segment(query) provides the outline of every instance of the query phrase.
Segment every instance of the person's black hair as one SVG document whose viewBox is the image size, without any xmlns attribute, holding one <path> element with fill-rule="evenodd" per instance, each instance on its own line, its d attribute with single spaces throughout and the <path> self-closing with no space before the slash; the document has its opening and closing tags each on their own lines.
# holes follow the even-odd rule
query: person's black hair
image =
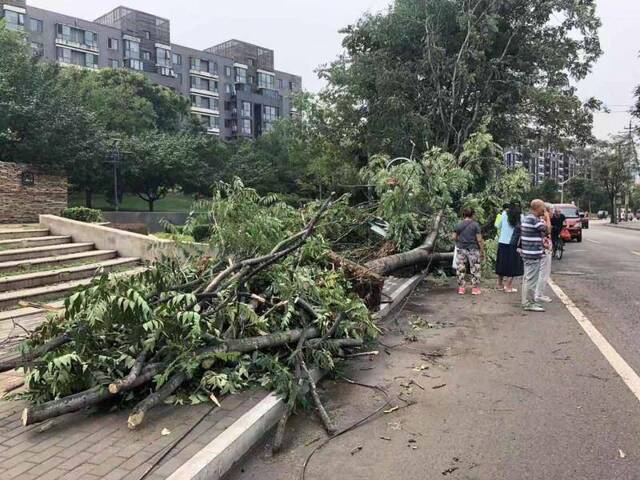
<svg viewBox="0 0 640 480">
<path fill-rule="evenodd" d="M 510 205 L 507 214 L 508 221 L 510 226 L 515 228 L 517 226 L 521 223 L 521 214 L 522 212 L 520 206 L 515 203 Z"/>
<path fill-rule="evenodd" d="M 475 212 L 475 210 L 474 209 L 470 207 L 467 207 L 463 209 L 463 218 L 470 218 L 474 216 Z"/>
<path fill-rule="evenodd" d="M 509 209 L 510 205 L 509 203 L 504 203 L 502 207 L 504 209 L 502 210 L 506 210 Z"/>
</svg>

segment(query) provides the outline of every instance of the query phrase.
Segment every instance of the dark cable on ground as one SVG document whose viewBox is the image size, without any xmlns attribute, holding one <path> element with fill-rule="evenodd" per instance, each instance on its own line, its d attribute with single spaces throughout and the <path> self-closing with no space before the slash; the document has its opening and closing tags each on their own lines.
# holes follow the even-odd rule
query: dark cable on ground
<svg viewBox="0 0 640 480">
<path fill-rule="evenodd" d="M 211 414 L 216 407 L 214 404 L 203 416 L 172 444 L 167 447 L 160 457 L 156 460 L 147 468 L 143 474 L 138 480 L 143 480 L 166 458 L 169 453 L 173 451 L 176 446 L 183 440 L 199 425 Z M 158 454 L 154 454 L 149 458 L 154 458 L 152 457 Z"/>
<path fill-rule="evenodd" d="M 310 452 L 305 460 L 300 477 L 300 480 L 306 480 L 306 471 L 310 461 L 314 454 L 328 444 L 330 441 L 363 425 L 375 417 L 391 403 L 391 398 L 388 393 L 384 388 L 377 385 L 370 385 L 354 381 L 345 377 L 339 377 L 350 384 L 379 391 L 385 396 L 386 400 L 382 405 L 373 412 L 351 425 L 341 430 L 334 435 L 326 439 L 318 445 Z"/>
</svg>

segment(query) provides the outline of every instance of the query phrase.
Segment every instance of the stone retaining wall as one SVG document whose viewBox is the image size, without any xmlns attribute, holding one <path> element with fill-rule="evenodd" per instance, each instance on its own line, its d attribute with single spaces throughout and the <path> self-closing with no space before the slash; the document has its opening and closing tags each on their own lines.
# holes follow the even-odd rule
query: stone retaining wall
<svg viewBox="0 0 640 480">
<path fill-rule="evenodd" d="M 67 207 L 68 197 L 68 185 L 66 177 L 55 175 L 45 174 L 34 167 L 24 164 L 0 162 L 0 223 L 37 223 L 39 214 L 58 214 Z M 30 172 L 33 176 L 33 185 L 23 185 L 22 176 L 23 172 Z"/>
</svg>

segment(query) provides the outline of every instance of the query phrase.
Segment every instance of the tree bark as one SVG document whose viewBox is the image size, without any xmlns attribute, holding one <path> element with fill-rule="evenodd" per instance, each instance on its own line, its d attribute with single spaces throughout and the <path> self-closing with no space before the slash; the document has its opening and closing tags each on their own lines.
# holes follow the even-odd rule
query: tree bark
<svg viewBox="0 0 640 480">
<path fill-rule="evenodd" d="M 178 372 L 168 379 L 166 383 L 156 391 L 152 393 L 145 399 L 135 406 L 128 419 L 128 429 L 133 430 L 143 422 L 147 411 L 162 403 L 189 378 L 185 372 Z"/>
<path fill-rule="evenodd" d="M 444 215 L 442 211 L 437 213 L 431 233 L 427 237 L 421 246 L 412 250 L 378 259 L 368 262 L 365 266 L 374 272 L 380 275 L 387 275 L 397 270 L 428 261 L 433 250 L 434 246 Z"/>
<path fill-rule="evenodd" d="M 71 341 L 71 339 L 68 335 L 64 334 L 63 335 L 56 337 L 24 354 L 3 360 L 0 360 L 0 373 L 12 370 L 23 366 L 47 353 L 60 347 Z"/>
<path fill-rule="evenodd" d="M 292 330 L 259 337 L 249 337 L 240 339 L 228 340 L 219 345 L 203 349 L 198 352 L 198 356 L 202 356 L 210 354 L 231 352 L 244 353 L 249 353 L 254 351 L 277 347 L 293 343 L 299 341 L 304 330 L 301 329 Z M 315 328 L 310 328 L 305 330 L 305 338 L 309 339 L 319 337 L 321 333 Z"/>
<path fill-rule="evenodd" d="M 105 401 L 114 397 L 107 388 L 99 385 L 88 390 L 60 399 L 54 400 L 35 406 L 28 407 L 23 410 L 22 417 L 23 426 L 26 426 L 37 423 L 85 408 Z M 144 368 L 135 381 L 120 390 L 120 392 L 131 390 L 151 381 L 155 375 L 161 372 L 165 365 L 161 364 L 151 364 Z"/>
<path fill-rule="evenodd" d="M 139 376 L 145 361 L 146 353 L 142 353 L 144 354 L 139 355 L 136 360 L 128 375 L 123 379 L 118 380 L 110 384 L 108 387 L 109 392 L 114 395 L 120 392 L 123 388 L 125 389 L 133 383 L 137 378 Z"/>
<path fill-rule="evenodd" d="M 303 359 L 300 360 L 301 367 L 304 372 L 310 387 L 310 392 L 315 405 L 319 415 L 327 432 L 330 436 L 335 435 L 336 429 L 322 404 L 318 394 L 316 385 L 314 380 Z"/>
<path fill-rule="evenodd" d="M 92 201 L 92 196 L 93 192 L 92 189 L 88 188 L 86 188 L 85 191 L 85 206 L 88 208 L 93 208 Z"/>
</svg>

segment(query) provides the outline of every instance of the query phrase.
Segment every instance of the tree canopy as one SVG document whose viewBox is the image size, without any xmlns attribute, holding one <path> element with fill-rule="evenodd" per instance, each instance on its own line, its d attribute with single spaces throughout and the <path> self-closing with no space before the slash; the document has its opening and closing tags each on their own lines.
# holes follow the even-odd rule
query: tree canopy
<svg viewBox="0 0 640 480">
<path fill-rule="evenodd" d="M 582 104 L 577 97 L 572 81 L 584 78 L 601 52 L 598 36 L 600 21 L 596 15 L 594 0 L 407 0 L 396 0 L 387 12 L 368 14 L 344 30 L 346 54 L 321 70 L 329 85 L 323 95 L 341 113 L 337 116 L 358 132 L 360 150 L 387 153 L 391 155 L 407 155 L 414 149 L 419 154 L 435 146 L 458 154 L 466 140 L 485 122 L 499 144 L 504 145 L 527 138 L 556 142 L 560 140 L 585 141 L 591 138 L 592 110 L 600 105 L 595 99 Z"/>
</svg>

